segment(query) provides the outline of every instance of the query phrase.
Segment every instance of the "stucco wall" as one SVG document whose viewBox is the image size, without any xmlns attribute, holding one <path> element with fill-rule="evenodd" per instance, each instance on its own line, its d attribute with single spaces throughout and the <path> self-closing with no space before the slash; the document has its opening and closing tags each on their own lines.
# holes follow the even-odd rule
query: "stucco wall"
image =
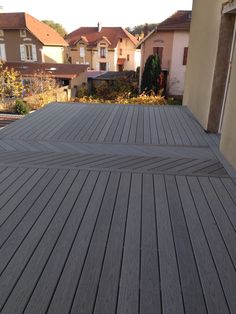
<svg viewBox="0 0 236 314">
<path fill-rule="evenodd" d="M 146 39 L 144 43 L 142 44 L 141 63 L 141 71 L 142 73 L 147 59 L 149 56 L 153 54 L 153 47 L 163 47 L 162 65 L 162 69 L 168 69 L 170 68 L 172 52 L 173 44 L 173 32 L 157 32 L 159 33 L 154 32 L 150 37 Z"/>
<path fill-rule="evenodd" d="M 61 47 L 44 46 L 42 49 L 42 61 L 46 63 L 48 62 L 49 63 L 64 63 L 64 49 Z"/>
<path fill-rule="evenodd" d="M 88 63 L 91 69 L 97 70 L 101 69 L 100 68 L 99 64 L 103 62 L 107 64 L 107 71 L 118 71 L 117 62 L 117 58 L 123 58 L 127 59 L 127 55 L 129 55 L 129 61 L 126 60 L 124 64 L 124 70 L 136 70 L 137 66 L 140 66 L 140 62 L 139 51 L 135 49 L 135 45 L 128 39 L 123 39 L 122 42 L 119 42 L 116 48 L 110 48 L 106 40 L 101 40 L 97 45 L 97 47 L 92 48 L 87 48 L 85 43 L 81 44 L 80 42 L 75 46 L 77 47 L 69 48 L 67 52 L 71 59 L 71 63 Z M 108 50 L 105 58 L 100 58 L 100 47 L 104 47 Z M 80 57 L 80 48 L 81 46 L 85 47 L 85 57 L 83 58 Z M 120 49 L 122 49 L 122 56 L 120 53 Z"/>
<path fill-rule="evenodd" d="M 75 78 L 71 80 L 70 84 L 70 88 L 75 88 L 79 87 L 83 84 L 87 84 L 87 71 L 83 71 L 85 72 L 81 72 L 78 77 Z"/>
<path fill-rule="evenodd" d="M 183 65 L 184 48 L 189 46 L 189 32 L 174 32 L 173 43 L 172 55 L 171 60 L 171 66 L 169 76 L 169 93 L 172 95 L 183 95 L 184 91 L 184 83 L 185 79 L 186 65 Z"/>
<path fill-rule="evenodd" d="M 122 42 L 118 42 L 118 44 L 116 48 L 116 54 L 117 58 L 121 58 L 125 58 L 126 60 L 124 64 L 124 70 L 136 70 L 137 66 L 140 66 L 140 57 L 138 60 L 137 54 L 139 53 L 138 50 L 136 52 L 135 46 L 131 41 L 127 39 L 123 39 Z M 122 49 L 122 55 L 120 55 L 120 49 Z M 117 63 L 117 59 L 115 61 L 115 66 Z M 129 62 L 127 57 L 129 54 Z M 118 68 L 115 69 L 118 70 Z"/>
<path fill-rule="evenodd" d="M 208 0 L 206 5 L 206 0 L 193 0 L 193 8 L 191 29 L 189 46 L 188 63 L 185 81 L 185 89 L 183 103 L 185 105 L 190 109 L 205 129 L 207 128 L 212 91 L 212 87 L 215 67 L 217 53 L 221 16 L 221 11 L 223 0 Z"/>
<path fill-rule="evenodd" d="M 231 78 L 228 93 L 225 109 L 225 111 L 222 129 L 222 134 L 220 148 L 222 152 L 226 158 L 234 167 L 236 170 L 236 124 L 235 126 L 236 118 L 236 88 L 235 90 L 236 82 L 236 50 L 235 48 L 232 66 Z"/>
</svg>

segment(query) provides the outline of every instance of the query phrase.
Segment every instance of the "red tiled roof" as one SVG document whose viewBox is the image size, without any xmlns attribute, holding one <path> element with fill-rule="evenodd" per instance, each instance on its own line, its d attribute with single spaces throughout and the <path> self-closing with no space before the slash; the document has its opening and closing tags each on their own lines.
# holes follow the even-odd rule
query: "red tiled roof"
<svg viewBox="0 0 236 314">
<path fill-rule="evenodd" d="M 115 48 L 117 45 L 118 41 L 122 38 L 122 39 L 127 38 L 131 40 L 134 45 L 137 45 L 138 41 L 137 40 L 134 36 L 124 29 L 120 27 L 103 27 L 99 32 L 97 27 L 81 27 L 66 36 L 66 40 L 67 40 L 70 46 L 72 46 L 76 44 L 80 39 L 84 40 L 86 39 L 90 47 L 95 46 L 96 46 L 98 41 L 105 37 L 110 43 L 110 48 Z"/>
<path fill-rule="evenodd" d="M 22 76 L 30 76 L 34 75 L 37 71 L 43 71 L 49 73 L 52 77 L 61 78 L 73 78 L 79 76 L 79 74 L 85 71 L 86 71 L 89 66 L 90 65 L 73 64 L 69 64 L 49 63 L 45 63 L 25 62 L 6 62 L 5 64 L 4 62 L 4 67 L 13 68 L 17 71 L 21 73 Z"/>
<path fill-rule="evenodd" d="M 192 15 L 192 11 L 187 11 L 182 10 L 178 11 L 162 22 L 157 26 L 157 31 L 164 30 L 169 31 L 180 30 L 189 31 L 190 29 L 191 19 Z"/>
<path fill-rule="evenodd" d="M 38 20 L 26 13 L 23 12 L 19 13 L 0 13 L 0 29 L 6 30 L 9 29 L 28 29 L 43 45 L 54 46 L 68 46 L 67 42 L 53 29 L 44 23 Z"/>
</svg>

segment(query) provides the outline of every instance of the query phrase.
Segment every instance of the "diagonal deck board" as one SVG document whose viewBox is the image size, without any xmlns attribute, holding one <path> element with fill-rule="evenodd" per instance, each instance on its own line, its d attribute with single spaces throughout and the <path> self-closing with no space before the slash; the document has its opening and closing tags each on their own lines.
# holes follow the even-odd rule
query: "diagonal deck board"
<svg viewBox="0 0 236 314">
<path fill-rule="evenodd" d="M 0 313 L 81 313 L 112 314 L 119 313 L 150 314 L 158 313 L 201 314 L 208 313 L 221 314 L 234 313 L 236 308 L 236 248 L 236 190 L 235 173 L 218 152 L 218 137 L 206 133 L 186 108 L 162 106 L 86 105 L 61 103 L 51 105 L 9 125 L 0 132 Z"/>
</svg>

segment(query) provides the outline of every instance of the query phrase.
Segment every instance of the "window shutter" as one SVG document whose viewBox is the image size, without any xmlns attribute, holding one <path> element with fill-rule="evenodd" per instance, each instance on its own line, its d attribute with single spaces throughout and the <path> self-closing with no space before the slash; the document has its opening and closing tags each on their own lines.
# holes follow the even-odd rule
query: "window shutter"
<svg viewBox="0 0 236 314">
<path fill-rule="evenodd" d="M 188 47 L 186 47 L 184 48 L 183 61 L 183 65 L 187 65 L 187 61 L 188 51 Z"/>
<path fill-rule="evenodd" d="M 5 48 L 5 44 L 0 44 L 0 60 L 6 61 L 6 55 Z"/>
<path fill-rule="evenodd" d="M 25 49 L 24 45 L 20 45 L 20 50 L 21 60 L 24 61 L 25 61 Z"/>
<path fill-rule="evenodd" d="M 37 55 L 36 46 L 34 45 L 32 45 L 32 55 L 33 61 L 37 61 Z"/>
</svg>

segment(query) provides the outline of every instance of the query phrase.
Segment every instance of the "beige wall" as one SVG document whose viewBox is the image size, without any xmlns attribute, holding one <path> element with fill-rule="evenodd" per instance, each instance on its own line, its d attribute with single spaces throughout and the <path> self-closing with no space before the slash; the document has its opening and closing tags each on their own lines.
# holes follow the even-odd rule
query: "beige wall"
<svg viewBox="0 0 236 314">
<path fill-rule="evenodd" d="M 62 47 L 44 46 L 42 49 L 42 61 L 46 63 L 64 63 L 64 48 Z"/>
<path fill-rule="evenodd" d="M 40 49 L 42 48 L 42 44 L 29 32 L 27 30 L 27 35 L 25 38 L 21 38 L 20 35 L 20 31 L 18 30 L 4 30 L 4 34 L 3 41 L 1 39 L 1 44 L 5 44 L 6 56 L 8 62 L 17 62 L 21 61 L 20 49 L 20 45 L 23 44 L 31 44 L 36 45 L 37 56 L 37 60 L 38 62 L 42 62 L 41 54 Z"/>
<path fill-rule="evenodd" d="M 232 66 L 231 78 L 228 91 L 228 96 L 226 102 L 224 118 L 223 123 L 221 141 L 220 148 L 222 152 L 226 158 L 234 167 L 236 170 L 236 123 L 235 125 L 236 119 L 236 88 L 235 90 L 236 84 L 236 48 L 234 51 L 233 63 Z"/>
<path fill-rule="evenodd" d="M 190 109 L 205 129 L 207 129 L 211 98 L 212 92 L 212 88 L 218 45 L 220 25 L 221 18 L 222 4 L 225 0 L 208 0 L 206 6 L 206 0 L 193 0 L 193 8 L 191 29 L 190 38 L 187 71 L 186 69 L 185 89 L 183 103 L 185 105 Z"/>
<path fill-rule="evenodd" d="M 70 88 L 79 87 L 83 84 L 87 84 L 87 71 L 83 71 L 85 72 L 81 72 L 78 77 L 75 78 L 71 80 L 70 87 Z"/>
<path fill-rule="evenodd" d="M 124 64 L 124 70 L 135 71 L 138 66 L 140 66 L 140 57 L 138 57 L 139 51 L 140 50 L 136 50 L 136 48 L 134 44 L 128 39 L 123 39 L 122 42 L 118 42 L 118 44 L 116 48 L 116 52 L 115 65 L 116 66 L 117 62 L 117 58 L 125 58 L 126 60 Z M 120 55 L 120 49 L 122 49 L 122 55 Z M 129 54 L 129 60 L 128 62 L 127 57 Z M 116 67 L 116 71 L 117 69 L 118 71 L 118 67 Z"/>
<path fill-rule="evenodd" d="M 136 70 L 138 65 L 139 67 L 140 59 L 137 55 L 138 53 L 135 46 L 131 41 L 127 39 L 123 39 L 122 42 L 119 42 L 116 48 L 109 48 L 109 44 L 106 40 L 102 40 L 98 42 L 97 47 L 93 48 L 87 48 L 86 44 L 79 41 L 75 47 L 69 47 L 67 51 L 69 57 L 71 57 L 71 62 L 74 63 L 82 64 L 86 63 L 89 64 L 91 69 L 95 70 L 99 70 L 99 64 L 102 62 L 107 63 L 107 70 L 112 71 L 118 71 L 117 62 L 117 58 L 127 58 L 128 53 L 130 59 L 128 62 L 126 59 L 124 66 L 124 70 Z M 100 58 L 100 47 L 104 47 L 108 50 L 105 58 Z M 85 57 L 80 57 L 80 47 L 85 47 Z M 120 55 L 120 49 L 122 49 L 122 55 Z"/>
<path fill-rule="evenodd" d="M 141 59 L 141 71 L 142 73 L 147 59 L 149 56 L 153 54 L 153 47 L 163 47 L 162 68 L 163 69 L 168 69 L 170 68 L 171 60 L 173 45 L 173 39 L 174 33 L 172 32 L 157 32 L 159 33 L 154 32 L 150 37 L 146 39 L 144 43 L 142 44 Z"/>
<path fill-rule="evenodd" d="M 184 92 L 184 86 L 186 69 L 186 65 L 183 65 L 184 49 L 186 47 L 188 47 L 189 43 L 189 32 L 177 31 L 175 33 L 174 31 L 173 46 L 171 60 L 171 64 L 169 74 L 168 86 L 168 90 L 170 95 L 182 96 Z"/>
</svg>

